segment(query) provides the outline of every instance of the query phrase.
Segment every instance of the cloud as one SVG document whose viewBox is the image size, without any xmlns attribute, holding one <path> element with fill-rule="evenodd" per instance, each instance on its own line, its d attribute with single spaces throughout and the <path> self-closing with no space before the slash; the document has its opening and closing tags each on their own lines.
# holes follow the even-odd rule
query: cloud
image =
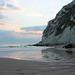
<svg viewBox="0 0 75 75">
<path fill-rule="evenodd" d="M 22 10 L 20 8 L 15 6 L 11 4 L 7 4 L 6 7 L 7 5 L 8 10 L 18 11 Z"/>
<path fill-rule="evenodd" d="M 10 27 L 10 25 L 5 27 L 4 26 L 4 30 L 18 32 L 16 33 L 20 33 L 33 34 L 42 34 L 43 31 L 46 27 L 46 25 L 38 26 L 26 27 L 19 28 L 19 27 L 11 25 Z M 2 27 L 1 28 L 2 30 Z"/>
<path fill-rule="evenodd" d="M 6 18 L 5 16 L 0 13 L 0 20 Z"/>
<path fill-rule="evenodd" d="M 2 12 L 2 11 L 9 11 L 10 10 L 12 11 L 12 10 L 15 10 L 15 11 L 18 10 L 18 11 L 22 9 L 19 6 L 16 6 L 17 3 L 15 2 L 15 0 L 12 1 L 12 0 L 0 0 L 2 2 L 0 3 L 0 12 Z M 18 1 L 17 2 L 18 2 Z"/>
<path fill-rule="evenodd" d="M 46 27 L 46 25 L 42 25 L 44 26 L 39 26 L 27 27 L 23 27 L 19 30 L 22 30 L 26 32 L 24 33 L 31 33 L 42 34 L 43 31 Z"/>
<path fill-rule="evenodd" d="M 0 30 L 0 42 L 2 40 L 6 40 L 10 41 L 11 40 L 15 41 L 16 39 L 20 40 L 24 40 L 22 39 L 27 40 L 25 39 L 29 40 L 30 39 L 35 40 L 33 39 L 38 40 L 36 39 L 40 40 L 42 36 L 42 33 L 46 26 L 47 25 L 42 25 L 44 26 L 40 26 L 28 27 L 24 27 L 20 29 L 18 27 L 14 27 L 14 26 L 7 29 L 9 30 Z"/>
<path fill-rule="evenodd" d="M 18 6 L 18 0 L 0 0 L 0 21 L 0 25 L 4 25 L 4 24 L 1 20 L 3 20 L 4 21 L 6 17 L 8 20 L 8 17 L 4 16 L 6 14 L 1 14 L 5 11 L 8 12 L 9 11 L 13 12 L 12 11 L 14 12 L 23 10 Z"/>
<path fill-rule="evenodd" d="M 0 25 L 6 25 L 6 23 L 0 23 Z"/>
<path fill-rule="evenodd" d="M 46 27 L 46 25 L 41 25 L 43 26 L 39 26 L 27 27 L 22 27 L 21 30 L 30 31 L 43 31 Z"/>
<path fill-rule="evenodd" d="M 7 17 L 3 15 L 0 13 L 0 25 L 6 25 L 6 23 L 4 21 Z"/>
<path fill-rule="evenodd" d="M 30 34 L 26 33 L 18 32 L 13 31 L 1 30 L 0 31 L 0 40 L 2 38 L 9 39 L 7 38 L 14 39 L 22 39 L 27 38 L 32 38 L 27 36 L 29 35 L 29 36 L 33 34 L 28 33 Z M 5 38 L 5 36 L 6 36 L 6 37 Z"/>
<path fill-rule="evenodd" d="M 22 39 L 27 38 L 29 39 L 32 38 L 34 39 L 41 38 L 42 35 L 37 33 L 38 34 L 28 33 L 24 33 L 20 32 L 22 33 L 18 32 L 20 33 L 14 32 L 13 31 L 12 36 L 14 36 L 14 38 Z"/>
<path fill-rule="evenodd" d="M 20 44 L 31 43 L 36 43 L 34 42 L 38 43 L 36 42 L 40 41 L 42 35 L 40 34 L 36 34 L 28 33 L 16 32 L 12 31 L 8 31 L 4 30 L 6 31 L 2 30 L 4 31 L 0 30 L 0 44 L 5 43 L 11 43 L 12 45 L 12 43 L 16 44 L 16 43 Z"/>
<path fill-rule="evenodd" d="M 2 30 L 1 33 L 4 37 L 6 35 L 9 35 L 6 37 L 11 37 L 20 39 L 29 38 L 36 38 L 34 39 L 39 38 L 41 38 L 43 30 L 45 29 L 46 25 L 42 25 L 44 26 L 39 26 L 29 27 L 25 27 L 19 28 L 15 26 L 16 27 L 12 26 L 6 28 L 5 26 L 6 30 L 5 28 L 6 31 Z M 3 35 L 3 34 L 4 34 L 5 35 Z"/>
<path fill-rule="evenodd" d="M 11 33 L 11 31 L 19 33 L 23 32 L 21 33 L 25 33 L 25 31 L 20 29 L 19 27 L 12 25 L 8 25 L 4 24 L 7 26 L 0 26 L 0 29 L 3 30 L 10 31 Z M 3 29 L 3 27 L 4 27 L 4 28 Z"/>
</svg>

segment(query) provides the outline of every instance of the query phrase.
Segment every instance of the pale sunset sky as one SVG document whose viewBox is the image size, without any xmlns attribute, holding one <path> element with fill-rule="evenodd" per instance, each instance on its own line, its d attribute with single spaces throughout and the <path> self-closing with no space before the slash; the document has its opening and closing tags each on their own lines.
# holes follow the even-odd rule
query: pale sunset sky
<svg viewBox="0 0 75 75">
<path fill-rule="evenodd" d="M 71 2 L 73 0 L 0 0 L 0 44 L 24 44 L 28 43 L 26 44 L 36 43 L 40 41 L 42 36 L 42 33 L 46 26 L 49 20 L 53 19 L 59 10 L 65 5 Z"/>
</svg>

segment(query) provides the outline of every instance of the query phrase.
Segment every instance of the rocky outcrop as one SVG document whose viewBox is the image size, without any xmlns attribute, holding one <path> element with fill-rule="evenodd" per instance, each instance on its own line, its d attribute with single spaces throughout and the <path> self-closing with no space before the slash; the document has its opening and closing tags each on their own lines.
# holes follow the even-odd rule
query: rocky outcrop
<svg viewBox="0 0 75 75">
<path fill-rule="evenodd" d="M 43 33 L 42 40 L 41 44 L 47 44 L 45 43 L 50 44 L 55 44 L 53 45 L 58 44 L 66 44 L 73 43 L 71 44 L 75 43 L 75 0 L 72 1 L 72 2 L 65 6 L 57 13 L 55 18 L 54 19 L 49 21 L 48 24 L 48 25 L 44 31 Z"/>
<path fill-rule="evenodd" d="M 75 48 L 75 44 L 68 44 L 64 46 L 62 47 L 64 48 Z"/>
</svg>

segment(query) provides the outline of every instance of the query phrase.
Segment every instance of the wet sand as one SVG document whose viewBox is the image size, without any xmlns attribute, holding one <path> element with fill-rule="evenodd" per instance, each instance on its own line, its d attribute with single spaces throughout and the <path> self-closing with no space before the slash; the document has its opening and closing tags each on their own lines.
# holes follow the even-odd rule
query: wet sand
<svg viewBox="0 0 75 75">
<path fill-rule="evenodd" d="M 75 75 L 75 62 L 55 62 L 51 63 L 53 62 L 49 63 L 51 62 L 42 62 L 34 61 L 24 60 L 20 60 L 5 58 L 0 58 L 0 75 Z"/>
</svg>

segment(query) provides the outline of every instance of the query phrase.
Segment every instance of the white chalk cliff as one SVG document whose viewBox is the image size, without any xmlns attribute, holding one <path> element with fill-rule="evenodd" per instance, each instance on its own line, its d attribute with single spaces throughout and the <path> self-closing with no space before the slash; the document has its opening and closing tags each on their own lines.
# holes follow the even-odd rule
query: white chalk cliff
<svg viewBox="0 0 75 75">
<path fill-rule="evenodd" d="M 75 43 L 75 0 L 72 1 L 72 2 L 65 6 L 57 13 L 55 18 L 54 19 L 49 21 L 48 24 L 48 25 L 44 31 L 43 34 L 42 38 L 42 42 L 40 43 L 44 44 L 48 43 L 49 44 L 64 44 L 73 43 L 71 44 Z"/>
</svg>

